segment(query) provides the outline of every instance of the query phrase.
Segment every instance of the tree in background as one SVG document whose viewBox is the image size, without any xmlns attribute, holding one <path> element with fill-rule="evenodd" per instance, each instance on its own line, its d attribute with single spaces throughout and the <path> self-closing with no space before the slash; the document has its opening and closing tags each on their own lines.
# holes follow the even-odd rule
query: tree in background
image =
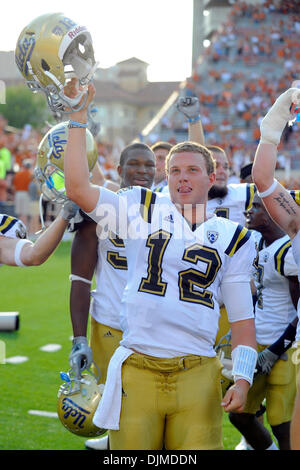
<svg viewBox="0 0 300 470">
<path fill-rule="evenodd" d="M 46 121 L 52 121 L 51 115 L 48 109 L 45 96 L 41 93 L 33 93 L 26 87 L 22 85 L 8 87 L 6 90 L 6 104 L 0 104 L 0 112 L 7 120 L 9 125 L 20 129 L 24 127 L 25 124 L 29 124 L 34 128 L 40 129 L 44 127 Z"/>
</svg>

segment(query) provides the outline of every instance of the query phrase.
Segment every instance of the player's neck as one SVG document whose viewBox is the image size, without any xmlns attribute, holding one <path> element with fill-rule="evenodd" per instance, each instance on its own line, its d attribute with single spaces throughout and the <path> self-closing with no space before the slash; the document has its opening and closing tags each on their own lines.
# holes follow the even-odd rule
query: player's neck
<svg viewBox="0 0 300 470">
<path fill-rule="evenodd" d="M 276 229 L 274 230 L 266 230 L 265 232 L 261 232 L 263 238 L 266 246 L 268 246 L 278 239 L 282 238 L 284 235 L 284 231 L 283 233 L 280 229 Z"/>
</svg>

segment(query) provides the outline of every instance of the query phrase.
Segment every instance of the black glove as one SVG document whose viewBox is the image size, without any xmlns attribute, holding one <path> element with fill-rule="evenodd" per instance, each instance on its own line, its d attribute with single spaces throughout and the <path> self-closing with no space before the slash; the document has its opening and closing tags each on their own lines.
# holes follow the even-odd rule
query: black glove
<svg viewBox="0 0 300 470">
<path fill-rule="evenodd" d="M 81 373 L 84 369 L 88 369 L 91 365 L 92 361 L 92 351 L 88 344 L 87 338 L 83 336 L 78 336 L 73 339 L 72 344 L 73 344 L 71 352 L 69 356 L 69 362 L 72 369 L 77 378 L 80 378 Z"/>
<path fill-rule="evenodd" d="M 180 97 L 177 102 L 176 105 L 177 110 L 185 116 L 190 122 L 193 121 L 200 119 L 200 106 L 199 101 L 197 97 Z"/>
<path fill-rule="evenodd" d="M 286 353 L 284 353 L 280 356 L 279 356 L 271 351 L 267 348 L 262 351 L 263 352 L 258 353 L 258 357 L 256 366 L 257 372 L 258 374 L 262 374 L 266 375 L 270 373 L 272 368 L 277 361 L 279 359 L 284 360 L 288 360 L 288 357 Z"/>
</svg>

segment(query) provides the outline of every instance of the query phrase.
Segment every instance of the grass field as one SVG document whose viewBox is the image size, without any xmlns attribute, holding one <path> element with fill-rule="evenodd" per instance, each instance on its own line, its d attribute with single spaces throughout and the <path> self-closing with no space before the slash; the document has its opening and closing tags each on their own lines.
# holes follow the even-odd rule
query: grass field
<svg viewBox="0 0 300 470">
<path fill-rule="evenodd" d="M 85 450 L 84 442 L 85 438 L 75 436 L 64 428 L 57 417 L 46 417 L 29 414 L 30 409 L 55 413 L 57 392 L 61 382 L 59 372 L 69 370 L 68 359 L 71 348 L 71 340 L 72 332 L 69 311 L 70 242 L 63 242 L 52 257 L 43 266 L 31 268 L 13 268 L 4 266 L 0 268 L 0 311 L 18 311 L 20 316 L 20 327 L 18 331 L 8 332 L 0 332 L 0 340 L 5 342 L 7 359 L 18 356 L 26 356 L 29 360 L 18 364 L 10 363 L 0 364 L 1 403 L 0 408 L 0 450 Z M 240 435 L 232 426 L 224 413 L 224 448 L 228 450 L 233 449 L 240 439 Z M 46 345 L 61 345 L 60 349 L 55 352 L 46 352 L 39 349 Z"/>
</svg>

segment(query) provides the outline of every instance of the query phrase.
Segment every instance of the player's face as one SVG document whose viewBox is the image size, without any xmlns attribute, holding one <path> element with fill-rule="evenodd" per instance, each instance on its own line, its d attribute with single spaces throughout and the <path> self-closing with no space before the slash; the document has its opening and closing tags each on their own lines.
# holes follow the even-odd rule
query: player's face
<svg viewBox="0 0 300 470">
<path fill-rule="evenodd" d="M 151 151 L 135 149 L 130 152 L 125 161 L 124 165 L 122 167 L 118 166 L 118 171 L 121 178 L 121 187 L 136 186 L 142 186 L 148 188 L 152 186 L 154 178 L 155 172 L 155 161 L 153 153 Z"/>
<path fill-rule="evenodd" d="M 229 165 L 227 157 L 225 153 L 216 151 L 213 151 L 213 158 L 215 159 L 216 163 L 216 179 L 215 186 L 224 187 L 226 187 L 228 182 L 229 174 L 230 170 L 229 169 Z"/>
<path fill-rule="evenodd" d="M 206 202 L 208 191 L 215 181 L 215 173 L 208 175 L 204 158 L 200 153 L 192 152 L 183 152 L 172 155 L 169 162 L 168 181 L 171 200 L 182 207 L 186 204 L 200 204 Z"/>
<path fill-rule="evenodd" d="M 169 152 L 167 149 L 161 148 L 157 148 L 154 152 L 156 160 L 156 169 L 155 178 L 156 182 L 159 182 L 164 180 L 166 176 L 165 169 L 165 159 Z"/>
<path fill-rule="evenodd" d="M 260 231 L 264 229 L 270 225 L 270 219 L 266 210 L 265 209 L 263 204 L 260 198 L 256 194 L 253 199 L 252 206 L 246 213 L 246 227 L 252 230 Z"/>
</svg>

